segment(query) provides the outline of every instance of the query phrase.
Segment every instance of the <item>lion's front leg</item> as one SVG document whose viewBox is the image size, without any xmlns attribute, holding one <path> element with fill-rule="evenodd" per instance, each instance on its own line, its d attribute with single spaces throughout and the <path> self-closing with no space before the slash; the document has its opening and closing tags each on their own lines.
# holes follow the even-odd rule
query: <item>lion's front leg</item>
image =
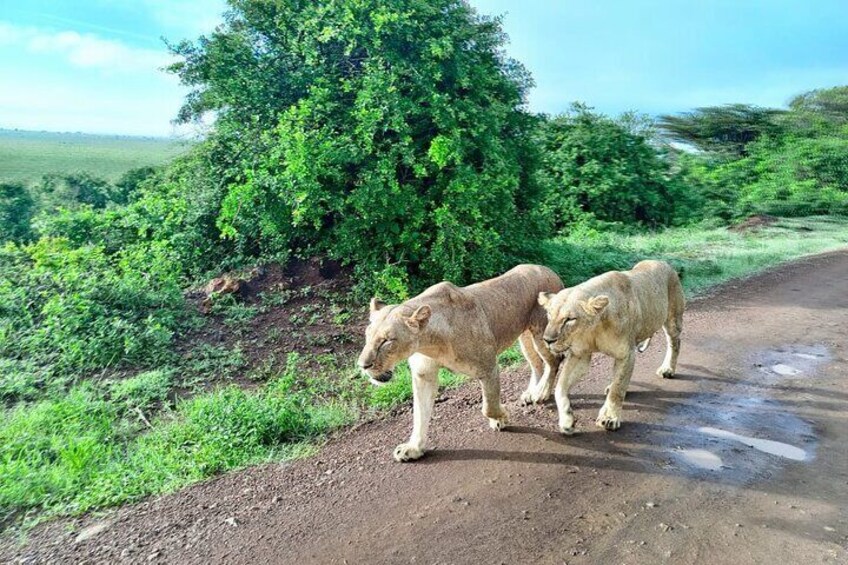
<svg viewBox="0 0 848 565">
<path fill-rule="evenodd" d="M 562 434 L 570 435 L 574 433 L 574 418 L 568 394 L 571 388 L 588 370 L 590 366 L 591 354 L 580 356 L 570 354 L 567 358 L 561 365 L 557 382 L 555 396 L 558 411 L 559 423 L 559 429 Z"/>
<path fill-rule="evenodd" d="M 413 429 L 408 442 L 397 446 L 393 454 L 395 461 L 402 462 L 416 460 L 423 456 L 426 445 L 429 425 L 438 390 L 438 375 L 439 365 L 430 358 L 418 354 L 411 356 L 409 362 L 412 370 L 413 392 Z"/>
<path fill-rule="evenodd" d="M 618 430 L 621 424 L 621 413 L 623 404 L 632 374 L 635 362 L 635 352 L 631 349 L 625 357 L 615 360 L 613 380 L 607 390 L 606 400 L 599 413 L 596 424 L 609 431 Z"/>
<path fill-rule="evenodd" d="M 508 412 L 500 400 L 500 377 L 497 365 L 492 368 L 480 372 L 478 377 L 481 383 L 483 401 L 482 412 L 488 418 L 490 427 L 494 430 L 499 431 L 505 428 L 508 423 Z"/>
</svg>

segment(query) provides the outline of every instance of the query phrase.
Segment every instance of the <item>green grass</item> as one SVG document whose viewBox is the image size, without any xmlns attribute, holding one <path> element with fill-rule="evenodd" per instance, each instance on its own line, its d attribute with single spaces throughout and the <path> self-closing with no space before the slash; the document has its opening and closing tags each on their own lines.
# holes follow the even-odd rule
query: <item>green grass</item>
<svg viewBox="0 0 848 565">
<path fill-rule="evenodd" d="M 186 142 L 164 138 L 150 138 L 69 133 L 36 132 L 0 129 L 0 182 L 11 181 L 30 183 L 38 180 L 45 174 L 67 174 L 79 172 L 86 172 L 113 182 L 129 169 L 165 163 L 188 149 Z"/>
<path fill-rule="evenodd" d="M 143 410 L 163 400 L 173 376 L 167 371 L 148 372 L 125 382 L 105 383 L 88 382 L 75 386 L 67 394 L 8 409 L 0 425 L 0 523 L 13 515 L 17 521 L 31 524 L 51 516 L 77 513 L 136 500 L 152 494 L 168 492 L 218 473 L 256 463 L 281 460 L 312 453 L 314 439 L 352 421 L 355 415 L 350 405 L 324 398 L 315 384 L 305 386 L 295 377 L 300 371 L 295 355 L 284 371 L 258 392 L 249 392 L 233 386 L 198 395 L 158 412 L 158 416 L 147 420 Z"/>
<path fill-rule="evenodd" d="M 746 276 L 783 262 L 807 255 L 848 246 L 848 217 L 811 217 L 807 218 L 781 219 L 771 226 L 741 233 L 730 231 L 725 228 L 675 228 L 656 233 L 632 235 L 586 231 L 546 242 L 543 249 L 549 266 L 559 273 L 565 283 L 570 286 L 607 271 L 628 269 L 642 259 L 665 259 L 684 272 L 683 282 L 686 293 L 690 297 L 727 280 Z"/>
</svg>

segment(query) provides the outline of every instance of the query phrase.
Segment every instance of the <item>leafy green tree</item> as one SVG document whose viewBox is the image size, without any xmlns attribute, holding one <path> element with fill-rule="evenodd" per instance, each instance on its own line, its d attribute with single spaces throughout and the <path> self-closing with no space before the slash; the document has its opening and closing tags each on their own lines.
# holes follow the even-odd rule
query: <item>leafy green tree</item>
<svg viewBox="0 0 848 565">
<path fill-rule="evenodd" d="M 126 204 L 136 198 L 143 184 L 156 178 L 159 168 L 150 166 L 145 166 L 132 169 L 123 174 L 115 183 L 110 194 L 110 200 L 117 204 Z"/>
<path fill-rule="evenodd" d="M 0 183 L 0 244 L 6 241 L 24 242 L 32 237 L 30 222 L 35 210 L 35 202 L 24 185 L 19 183 Z"/>
<path fill-rule="evenodd" d="M 74 208 L 81 205 L 88 205 L 96 209 L 103 209 L 111 200 L 112 187 L 108 181 L 85 172 L 67 174 L 53 174 L 45 175 L 40 182 L 35 186 L 34 191 L 39 201 L 39 209 L 51 212 L 60 208 Z"/>
<path fill-rule="evenodd" d="M 444 278 L 460 282 L 493 274 L 526 254 L 526 249 L 547 231 L 537 203 L 543 194 L 534 174 L 537 156 L 532 134 L 536 120 L 523 110 L 530 79 L 523 67 L 503 54 L 504 37 L 499 20 L 479 16 L 467 2 L 454 0 L 329 0 L 325 2 L 232 0 L 224 24 L 209 36 L 172 46 L 183 60 L 171 68 L 192 91 L 178 117 L 183 120 L 198 119 L 210 111 L 218 115 L 212 142 L 222 160 L 214 159 L 225 194 L 217 226 L 243 253 L 276 256 L 292 252 L 300 255 L 322 253 L 349 263 L 387 289 L 399 292 L 411 280 L 415 286 Z"/>
<path fill-rule="evenodd" d="M 684 207 L 684 190 L 672 177 L 669 164 L 648 140 L 651 130 L 648 123 L 629 114 L 617 121 L 595 113 L 583 104 L 575 104 L 569 112 L 551 119 L 542 126 L 540 135 L 543 154 L 543 162 L 540 174 L 549 190 L 546 205 L 555 218 L 557 229 L 562 229 L 588 215 L 602 221 L 647 225 L 670 224 Z"/>
<path fill-rule="evenodd" d="M 657 123 L 669 139 L 691 145 L 703 151 L 726 153 L 736 157 L 744 157 L 747 153 L 747 146 L 763 135 L 779 135 L 781 128 L 776 117 L 784 114 L 782 110 L 752 106 L 747 104 L 730 104 L 722 106 L 704 107 L 678 115 L 661 115 Z"/>
<path fill-rule="evenodd" d="M 840 86 L 832 88 L 812 90 L 796 97 L 791 100 L 789 105 L 793 113 L 816 114 L 828 120 L 842 124 L 848 123 L 848 86 Z"/>
</svg>

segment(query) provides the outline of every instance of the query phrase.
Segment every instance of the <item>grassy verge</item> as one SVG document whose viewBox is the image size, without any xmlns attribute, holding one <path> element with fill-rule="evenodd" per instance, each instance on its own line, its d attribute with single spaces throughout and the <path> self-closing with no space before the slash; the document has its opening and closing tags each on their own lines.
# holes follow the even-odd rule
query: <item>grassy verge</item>
<svg viewBox="0 0 848 565">
<path fill-rule="evenodd" d="M 288 459 L 312 453 L 318 442 L 334 429 L 398 406 L 412 397 L 408 366 L 399 366 L 396 377 L 387 387 L 372 387 L 352 369 L 352 360 L 326 356 L 306 358 L 291 354 L 282 368 L 262 372 L 263 384 L 250 391 L 231 385 L 209 391 L 198 385 L 195 396 L 176 400 L 174 392 L 216 373 L 247 370 L 239 356 L 201 344 L 197 354 L 181 364 L 164 355 L 161 367 L 126 379 L 70 379 L 55 388 L 32 377 L 18 383 L 14 374 L 38 375 L 39 367 L 50 367 L 52 380 L 63 364 L 82 372 L 89 357 L 72 348 L 50 358 L 33 357 L 41 366 L 0 373 L 0 391 L 6 391 L 7 406 L 0 415 L 0 527 L 16 524 L 30 525 L 52 516 L 74 514 L 135 501 L 153 494 L 168 492 L 219 473 L 257 463 Z M 721 229 L 687 228 L 646 235 L 623 235 L 587 232 L 544 243 L 549 262 L 570 285 L 609 269 L 625 269 L 644 257 L 664 258 L 685 269 L 685 287 L 690 295 L 729 279 L 746 275 L 789 259 L 848 245 L 848 220 L 833 218 L 784 220 L 756 231 L 736 233 Z M 103 305 L 99 297 L 122 288 L 112 323 L 87 338 L 103 352 L 117 334 L 130 344 L 151 333 L 143 309 L 160 302 L 140 299 L 134 282 L 101 262 L 93 251 L 76 258 L 82 271 L 91 271 L 97 264 L 107 288 L 77 286 L 85 277 L 57 281 L 39 274 L 39 293 L 27 300 L 45 300 L 44 280 L 53 281 L 55 298 L 90 295 L 87 302 L 74 303 L 74 312 L 88 313 Z M 17 325 L 0 326 L 11 345 L 16 335 L 39 336 L 38 327 L 45 315 L 24 324 L 23 314 L 10 310 Z M 516 346 L 501 355 L 502 367 L 523 362 Z M 458 386 L 463 379 L 444 370 L 440 376 L 442 387 Z M 9 349 L 10 358 L 1 362 L 20 364 L 20 351 Z M 8 285 L 0 290 L 19 299 L 20 289 Z M 136 326 L 127 327 L 117 319 L 131 315 Z M 54 311 L 67 318 L 71 310 L 52 307 Z M 26 263 L 34 277 L 41 272 Z"/>
<path fill-rule="evenodd" d="M 631 235 L 589 231 L 545 242 L 544 250 L 549 266 L 559 273 L 567 285 L 572 285 L 609 270 L 626 270 L 640 260 L 651 258 L 667 260 L 684 271 L 684 287 L 689 297 L 728 280 L 746 276 L 783 262 L 803 256 L 848 246 L 848 218 L 832 217 L 782 219 L 771 225 L 740 233 L 721 228 L 707 228 L 697 227 L 669 229 L 658 233 Z"/>
</svg>

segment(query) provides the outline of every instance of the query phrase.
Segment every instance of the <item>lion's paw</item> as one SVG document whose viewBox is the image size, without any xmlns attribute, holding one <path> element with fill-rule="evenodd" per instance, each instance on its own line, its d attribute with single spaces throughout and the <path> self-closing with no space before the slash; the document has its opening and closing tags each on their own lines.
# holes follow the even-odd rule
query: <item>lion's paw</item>
<svg viewBox="0 0 848 565">
<path fill-rule="evenodd" d="M 502 409 L 502 415 L 497 418 L 488 418 L 490 428 L 495 431 L 500 431 L 504 430 L 507 426 L 509 421 L 508 413 Z"/>
<path fill-rule="evenodd" d="M 393 455 L 394 459 L 398 462 L 406 462 L 416 460 L 422 457 L 424 453 L 423 450 L 410 444 L 400 444 L 395 449 Z"/>
<path fill-rule="evenodd" d="M 675 372 L 672 368 L 668 367 L 661 367 L 657 370 L 656 374 L 660 377 L 664 379 L 669 379 L 674 377 Z"/>
<path fill-rule="evenodd" d="M 575 434 L 576 430 L 577 429 L 573 425 L 568 426 L 564 425 L 560 425 L 559 428 L 560 433 L 564 434 L 565 435 L 570 435 L 568 436 Z"/>
<path fill-rule="evenodd" d="M 559 430 L 562 434 L 567 435 L 573 435 L 576 430 L 574 426 L 575 420 L 573 413 L 570 408 L 565 416 L 560 418 L 559 425 Z"/>
<path fill-rule="evenodd" d="M 608 431 L 614 431 L 619 429 L 621 425 L 620 418 L 616 417 L 606 416 L 599 416 L 596 421 L 596 425 L 603 428 Z"/>
<path fill-rule="evenodd" d="M 529 405 L 535 402 L 533 398 L 534 396 L 532 389 L 528 388 L 521 394 L 520 398 L 520 402 L 524 405 Z"/>
</svg>

